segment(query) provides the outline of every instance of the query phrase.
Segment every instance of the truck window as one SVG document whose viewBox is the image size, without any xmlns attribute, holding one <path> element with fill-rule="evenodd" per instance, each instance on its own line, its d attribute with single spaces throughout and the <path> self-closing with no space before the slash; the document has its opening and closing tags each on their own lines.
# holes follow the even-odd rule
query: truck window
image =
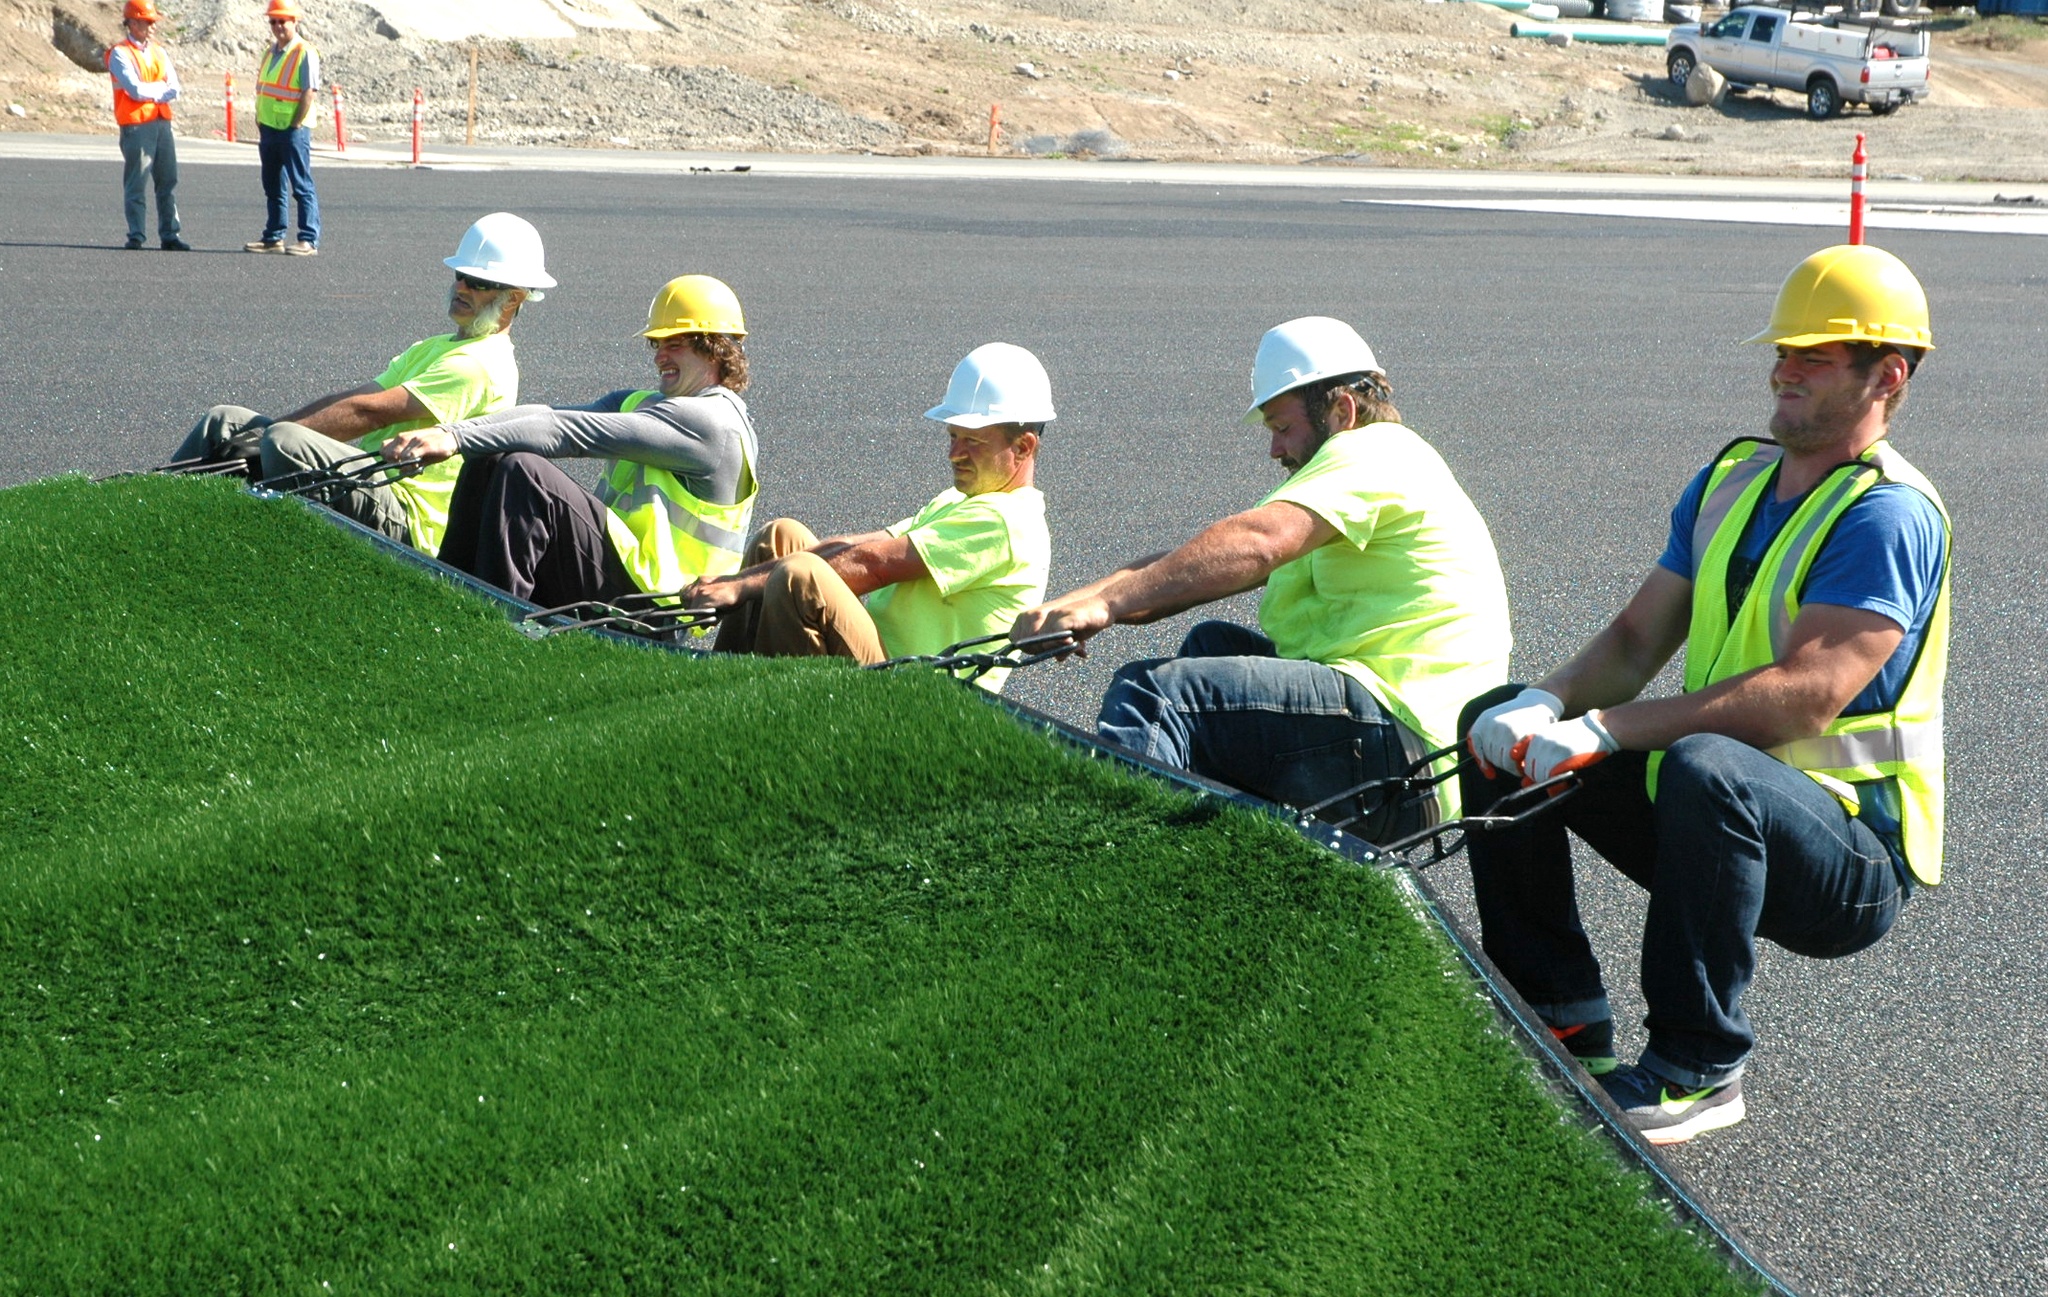
<svg viewBox="0 0 2048 1297">
<path fill-rule="evenodd" d="M 1732 39 L 1740 39 L 1750 18 L 1749 14 L 1735 14 L 1723 18 L 1712 26 L 1707 34 L 1715 38 Z"/>
<path fill-rule="evenodd" d="M 1768 43 L 1772 40 L 1779 20 L 1776 15 L 1757 15 L 1749 38 L 1752 42 Z"/>
</svg>

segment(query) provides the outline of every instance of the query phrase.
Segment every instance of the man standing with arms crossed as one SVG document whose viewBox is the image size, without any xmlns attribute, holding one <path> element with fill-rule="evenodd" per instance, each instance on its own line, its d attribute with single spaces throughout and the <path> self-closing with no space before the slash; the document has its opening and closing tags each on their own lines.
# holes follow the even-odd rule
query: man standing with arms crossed
<svg viewBox="0 0 2048 1297">
<path fill-rule="evenodd" d="M 1772 440 L 1745 436 L 1725 447 L 1679 497 L 1664 553 L 1624 610 L 1571 660 L 1531 689 L 1502 688 L 1468 705 L 1470 747 L 1485 768 L 1464 775 L 1466 806 L 1479 813 L 1512 788 L 1578 770 L 1584 787 L 1552 811 L 1517 829 L 1472 834 L 1468 840 L 1485 952 L 1652 1144 L 1672 1144 L 1743 1119 L 1742 1074 L 1755 1037 L 1741 1002 L 1757 966 L 1757 936 L 1809 958 L 1835 958 L 1869 947 L 1889 930 L 1914 889 L 1941 881 L 1944 772 L 1941 725 L 1949 617 L 1949 522 L 1935 488 L 1884 439 L 1913 371 L 1932 345 L 1926 296 L 1910 271 L 1890 253 L 1862 245 L 1827 248 L 1802 262 L 1784 283 L 1768 327 L 1748 342 L 1774 344 Z M 1640 965 L 1649 1041 L 1636 1066 L 1617 1067 L 1608 999 L 1574 899 L 1567 828 L 1649 892 Z M 1638 695 L 1682 644 L 1687 652 L 1682 695 L 1645 700 Z"/>
<path fill-rule="evenodd" d="M 1473 692 L 1505 678 L 1511 642 L 1505 586 L 1487 526 L 1434 448 L 1402 423 L 1373 351 L 1349 324 L 1327 317 L 1304 317 L 1268 330 L 1255 355 L 1248 423 L 1263 425 L 1288 478 L 1257 506 L 1213 523 L 1176 550 L 1141 560 L 1017 618 L 1012 638 L 1065 631 L 1080 641 L 1118 623 L 1143 624 L 1263 585 L 1258 632 L 1231 622 L 1205 621 L 1192 628 L 1175 658 L 1134 661 L 1120 668 L 1100 707 L 1098 732 L 1128 749 L 1288 805 L 1302 808 L 1389 774 L 1454 741 L 1458 707 Z M 1415 798 L 1400 805 L 1333 806 L 1331 818 L 1366 813 L 1360 833 L 1380 842 L 1434 821 L 1439 803 Z"/>
<path fill-rule="evenodd" d="M 181 226 L 175 196 L 178 173 L 171 104 L 180 96 L 179 80 L 167 50 L 152 40 L 154 26 L 161 18 L 152 0 L 126 0 L 123 12 L 126 38 L 109 48 L 105 61 L 112 81 L 114 109 L 123 159 L 124 205 L 127 229 L 126 250 L 142 249 L 146 216 L 145 188 L 154 182 L 161 248 L 170 251 L 189 251 L 191 246 L 180 238 Z"/>
<path fill-rule="evenodd" d="M 291 0 L 271 0 L 266 14 L 273 42 L 259 68 L 256 105 L 261 181 L 266 201 L 266 220 L 260 239 L 244 245 L 246 251 L 304 256 L 316 255 L 320 236 L 319 206 L 310 167 L 310 130 L 304 124 L 320 84 L 320 63 L 317 51 L 297 36 L 297 25 L 302 13 Z M 287 188 L 296 200 L 299 220 L 299 239 L 289 244 L 283 241 L 288 221 Z"/>
</svg>

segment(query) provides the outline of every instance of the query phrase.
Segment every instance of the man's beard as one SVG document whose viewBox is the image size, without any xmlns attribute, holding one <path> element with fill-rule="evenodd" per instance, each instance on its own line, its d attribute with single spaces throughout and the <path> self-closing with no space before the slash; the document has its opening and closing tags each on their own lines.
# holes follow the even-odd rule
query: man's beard
<svg viewBox="0 0 2048 1297">
<path fill-rule="evenodd" d="M 1301 460 L 1296 461 L 1283 457 L 1280 462 L 1286 475 L 1290 478 L 1316 456 L 1333 434 L 1326 433 L 1315 440 L 1313 445 L 1307 448 L 1306 454 Z"/>
<path fill-rule="evenodd" d="M 500 298 L 478 309 L 469 322 L 458 326 L 458 336 L 464 339 L 471 339 L 496 333 L 504 317 L 505 302 Z M 454 304 L 453 290 L 451 290 L 451 311 Z"/>
<path fill-rule="evenodd" d="M 1837 440 L 1859 419 L 1865 404 L 1856 394 L 1844 392 L 1817 402 L 1810 398 L 1804 416 L 1795 420 L 1781 411 L 1774 411 L 1769 426 L 1774 437 L 1788 449 L 1796 452 L 1824 448 Z"/>
</svg>

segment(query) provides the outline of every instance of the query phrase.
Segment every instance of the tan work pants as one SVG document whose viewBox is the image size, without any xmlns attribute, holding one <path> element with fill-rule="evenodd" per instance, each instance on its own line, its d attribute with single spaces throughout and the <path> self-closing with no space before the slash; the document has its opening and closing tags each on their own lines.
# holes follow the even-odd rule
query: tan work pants
<svg viewBox="0 0 2048 1297">
<path fill-rule="evenodd" d="M 887 658 L 874 623 L 859 598 L 825 561 L 806 551 L 819 540 L 805 525 L 790 519 L 776 519 L 754 535 L 744 559 L 744 568 L 773 563 L 761 600 L 738 605 L 722 619 L 714 648 L 722 652 L 753 653 L 764 656 L 834 656 L 851 658 L 865 666 Z"/>
</svg>

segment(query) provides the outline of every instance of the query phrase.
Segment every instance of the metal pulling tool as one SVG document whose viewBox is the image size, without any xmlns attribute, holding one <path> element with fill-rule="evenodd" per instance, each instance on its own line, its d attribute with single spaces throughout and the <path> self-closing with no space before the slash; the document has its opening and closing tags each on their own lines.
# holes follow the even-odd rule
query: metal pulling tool
<svg viewBox="0 0 2048 1297">
<path fill-rule="evenodd" d="M 1013 640 L 1006 631 L 961 641 L 935 654 L 901 656 L 871 664 L 865 669 L 881 670 L 919 664 L 942 671 L 961 673 L 964 680 L 973 681 L 992 670 L 1021 668 L 1063 656 L 1074 651 L 1079 644 L 1069 632 L 1056 631 Z M 991 651 L 969 652 L 977 646 L 1002 643 L 1005 647 Z"/>
<path fill-rule="evenodd" d="M 1516 790 L 1500 798 L 1487 813 L 1443 821 L 1371 849 L 1375 857 L 1418 871 L 1461 852 L 1471 832 L 1489 832 L 1518 825 L 1540 814 L 1577 792 L 1581 785 L 1577 772 L 1569 772 Z M 1455 743 L 1427 754 L 1398 774 L 1368 781 L 1298 810 L 1298 827 L 1340 830 L 1423 795 L 1433 797 L 1435 788 L 1477 761 Z M 1356 815 L 1316 826 L 1317 813 L 1354 799 L 1360 804 Z M 1456 754 L 1459 759 L 1442 771 L 1431 770 L 1436 763 Z M 1419 862 L 1409 856 L 1426 846 L 1429 855 Z"/>
<path fill-rule="evenodd" d="M 297 470 L 258 482 L 253 489 L 257 494 L 270 498 L 313 496 L 330 491 L 343 492 L 386 485 L 417 475 L 427 467 L 426 461 L 416 458 L 385 461 L 374 451 L 343 458 L 321 468 Z M 341 472 L 344 465 L 359 465 Z"/>
<path fill-rule="evenodd" d="M 156 475 L 177 476 L 247 476 L 251 473 L 252 458 L 238 457 L 223 459 L 201 457 L 192 459 L 174 461 L 143 470 L 125 470 L 90 478 L 95 485 L 127 478 Z"/>
<path fill-rule="evenodd" d="M 677 599 L 679 593 L 635 592 L 610 601 L 586 600 L 527 613 L 520 622 L 541 637 L 582 629 L 608 629 L 658 639 L 673 639 L 714 626 L 726 610 L 687 606 L 661 601 Z"/>
</svg>

